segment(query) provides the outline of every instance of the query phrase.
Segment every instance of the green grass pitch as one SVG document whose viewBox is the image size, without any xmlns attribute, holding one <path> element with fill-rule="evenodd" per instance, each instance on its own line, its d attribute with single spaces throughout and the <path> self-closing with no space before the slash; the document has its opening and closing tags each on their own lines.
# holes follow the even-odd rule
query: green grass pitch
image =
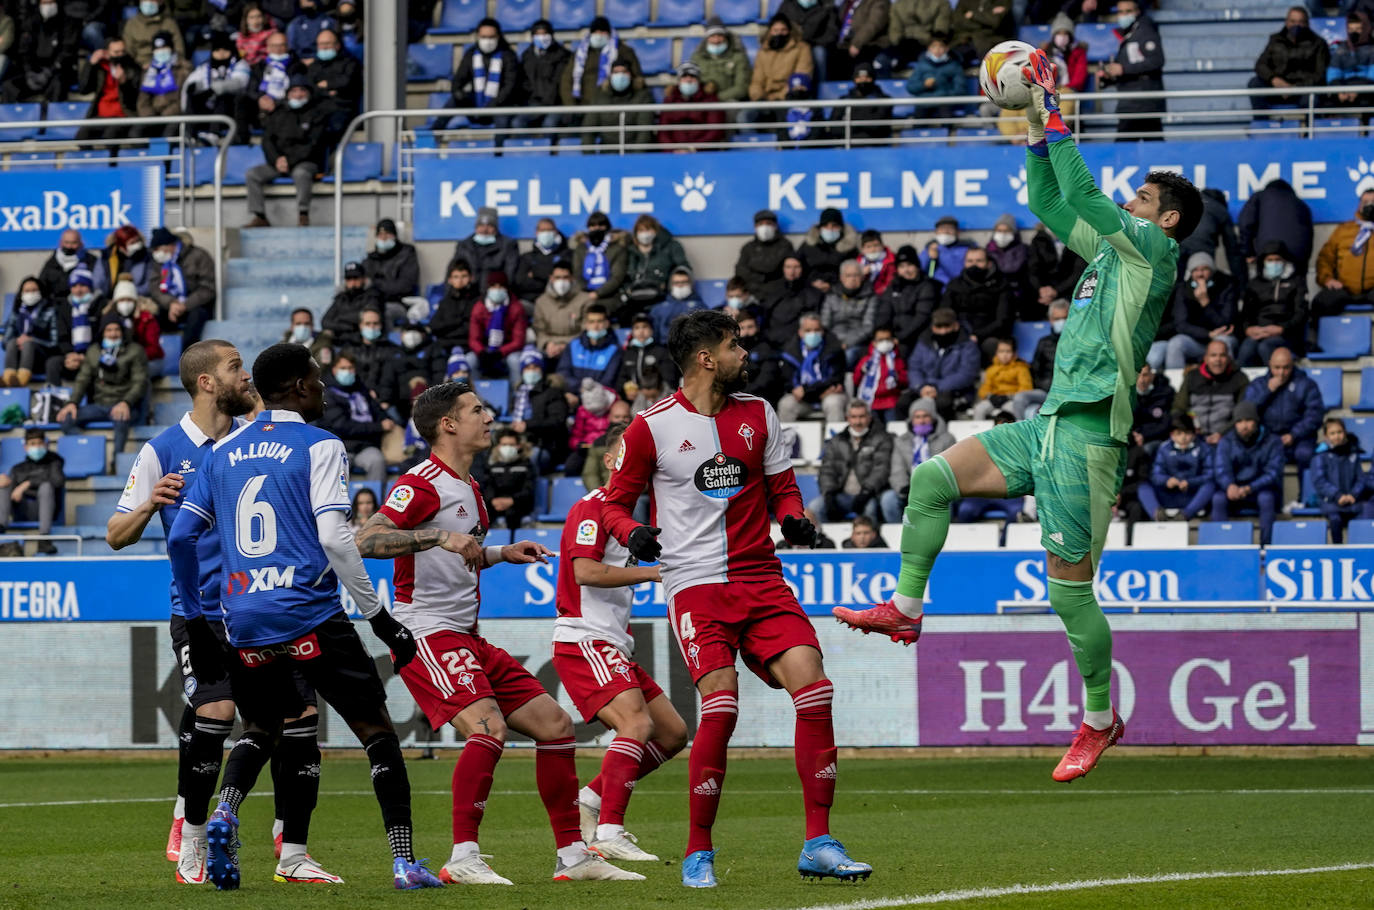
<svg viewBox="0 0 1374 910">
<path fill-rule="evenodd" d="M 318 907 L 453 906 L 619 910 L 642 907 L 677 908 L 895 907 L 929 903 L 984 907 L 1374 907 L 1374 780 L 1369 759 L 1157 758 L 1121 752 L 1109 753 L 1090 778 L 1066 786 L 1050 781 L 1053 759 L 843 759 L 833 829 L 855 857 L 876 867 L 866 884 L 802 883 L 794 869 L 802 835 L 799 787 L 788 759 L 736 759 L 730 764 L 716 836 L 719 889 L 695 892 L 681 887 L 677 865 L 686 834 L 685 758 L 680 757 L 640 785 L 630 805 L 629 827 L 662 862 L 627 865 L 649 876 L 643 883 L 552 883 L 553 842 L 537 795 L 530 756 L 512 752 L 501 762 L 482 830 L 482 849 L 516 887 L 392 892 L 388 853 L 364 763 L 349 752 L 327 754 L 310 844 L 312 855 L 348 882 L 342 886 L 289 886 L 272 882 L 270 781 L 246 802 L 242 815 L 242 894 L 178 885 L 162 852 L 170 816 L 175 764 L 169 760 L 18 758 L 0 761 L 0 908 Z M 451 752 L 437 761 L 408 761 L 414 795 L 417 852 L 437 867 L 449 856 Z M 1342 871 L 1166 881 L 1161 876 L 1249 870 L 1295 870 L 1346 865 L 1364 866 Z M 1007 893 L 1013 887 L 1134 877 L 1147 880 L 1068 891 Z M 578 763 L 585 780 L 595 771 L 590 756 Z M 990 893 L 959 899 L 959 893 L 977 889 Z"/>
</svg>

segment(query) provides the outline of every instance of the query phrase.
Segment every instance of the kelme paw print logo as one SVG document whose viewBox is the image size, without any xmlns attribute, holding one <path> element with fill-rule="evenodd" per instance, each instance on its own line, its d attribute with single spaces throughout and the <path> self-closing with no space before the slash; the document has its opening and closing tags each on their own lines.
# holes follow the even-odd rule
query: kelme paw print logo
<svg viewBox="0 0 1374 910">
<path fill-rule="evenodd" d="M 1356 194 L 1361 195 L 1367 191 L 1374 190 L 1374 162 L 1368 162 L 1361 156 L 1356 167 L 1347 168 L 1348 176 L 1356 185 Z"/>
<path fill-rule="evenodd" d="M 1016 175 L 1008 175 L 1008 181 L 1009 185 L 1016 193 L 1016 200 L 1019 205 L 1028 205 L 1028 187 L 1027 176 L 1025 168 L 1021 167 Z"/>
<path fill-rule="evenodd" d="M 681 207 L 684 212 L 692 213 L 705 211 L 708 205 L 707 199 L 714 191 L 714 182 L 708 182 L 703 174 L 699 174 L 695 177 L 685 174 L 682 183 L 673 182 L 673 188 L 675 192 L 681 199 Z"/>
</svg>

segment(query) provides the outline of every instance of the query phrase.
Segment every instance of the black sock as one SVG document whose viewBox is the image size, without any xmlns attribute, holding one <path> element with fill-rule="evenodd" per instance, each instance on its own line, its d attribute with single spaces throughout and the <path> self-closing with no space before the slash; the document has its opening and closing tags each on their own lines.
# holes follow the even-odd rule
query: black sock
<svg viewBox="0 0 1374 910">
<path fill-rule="evenodd" d="M 181 719 L 178 732 L 178 739 L 179 757 L 177 794 L 184 798 L 186 794 L 186 770 L 188 762 L 188 751 L 191 741 L 196 716 L 195 709 L 188 704 L 184 709 Z"/>
<path fill-rule="evenodd" d="M 263 731 L 245 732 L 226 760 L 220 800 L 229 804 L 232 811 L 237 815 L 242 801 L 254 785 L 261 770 L 268 762 L 272 753 L 272 737 Z"/>
<path fill-rule="evenodd" d="M 317 803 L 321 755 L 317 741 L 318 718 L 313 715 L 286 723 L 273 755 L 272 768 L 277 815 L 283 822 L 283 842 L 293 844 L 307 844 L 311 816 Z"/>
<path fill-rule="evenodd" d="M 377 733 L 363 745 L 370 761 L 372 781 L 393 855 L 413 862 L 410 787 L 403 757 L 396 733 Z"/>
<path fill-rule="evenodd" d="M 196 716 L 190 743 L 185 751 L 182 766 L 183 795 L 185 799 L 186 821 L 193 825 L 203 825 L 206 821 L 209 801 L 214 794 L 220 771 L 225 741 L 232 729 L 233 722 Z"/>
</svg>

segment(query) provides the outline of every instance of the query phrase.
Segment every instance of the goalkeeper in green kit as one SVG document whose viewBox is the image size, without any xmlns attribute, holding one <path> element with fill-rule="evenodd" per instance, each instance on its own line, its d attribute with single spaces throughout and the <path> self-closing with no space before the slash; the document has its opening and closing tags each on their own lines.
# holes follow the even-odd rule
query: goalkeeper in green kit
<svg viewBox="0 0 1374 910">
<path fill-rule="evenodd" d="M 1038 50 L 1024 71 L 1032 83 L 1026 163 L 1030 211 L 1088 263 L 1076 290 L 1056 353 L 1051 389 L 1036 419 L 1001 425 L 962 442 L 915 467 L 901 537 L 902 566 L 894 598 L 865 611 L 835 608 L 833 615 L 851 627 L 911 644 L 920 636 L 925 585 L 948 532 L 951 501 L 966 497 L 1006 498 L 1034 494 L 1047 556 L 1049 603 L 1062 620 L 1087 692 L 1085 718 L 1069 749 L 1053 773 L 1054 780 L 1070 781 L 1091 771 L 1103 751 L 1123 736 L 1125 726 L 1111 705 L 1111 631 L 1091 587 L 1123 476 L 1136 396 L 1134 383 L 1170 298 L 1177 272 L 1178 244 L 1194 230 L 1204 209 L 1198 190 L 1181 175 L 1152 171 L 1123 210 L 1098 189 L 1059 113 L 1054 65 Z"/>
</svg>

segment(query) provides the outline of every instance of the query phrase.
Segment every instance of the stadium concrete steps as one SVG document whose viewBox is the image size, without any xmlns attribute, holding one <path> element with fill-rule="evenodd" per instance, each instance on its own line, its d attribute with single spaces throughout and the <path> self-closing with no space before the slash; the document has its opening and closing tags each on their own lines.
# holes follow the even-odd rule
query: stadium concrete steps
<svg viewBox="0 0 1374 910">
<path fill-rule="evenodd" d="M 223 300 L 223 312 L 226 320 L 263 319 L 270 320 L 273 327 L 285 331 L 287 321 L 286 316 L 291 308 L 302 307 L 310 308 L 317 318 L 321 317 L 332 301 L 334 290 L 331 284 L 306 287 L 231 287 L 225 292 Z M 288 308 L 284 310 L 283 297 Z"/>
<path fill-rule="evenodd" d="M 269 228 L 244 228 L 239 231 L 240 257 L 247 259 L 317 258 L 332 260 L 334 229 L 330 227 L 273 227 Z M 348 226 L 343 229 L 344 259 L 361 259 L 365 255 L 370 230 L 365 226 Z"/>
<path fill-rule="evenodd" d="M 275 258 L 235 258 L 226 263 L 225 284 L 227 288 L 260 288 L 264 289 L 310 287 L 333 283 L 333 258 L 321 258 L 287 255 Z"/>
</svg>

